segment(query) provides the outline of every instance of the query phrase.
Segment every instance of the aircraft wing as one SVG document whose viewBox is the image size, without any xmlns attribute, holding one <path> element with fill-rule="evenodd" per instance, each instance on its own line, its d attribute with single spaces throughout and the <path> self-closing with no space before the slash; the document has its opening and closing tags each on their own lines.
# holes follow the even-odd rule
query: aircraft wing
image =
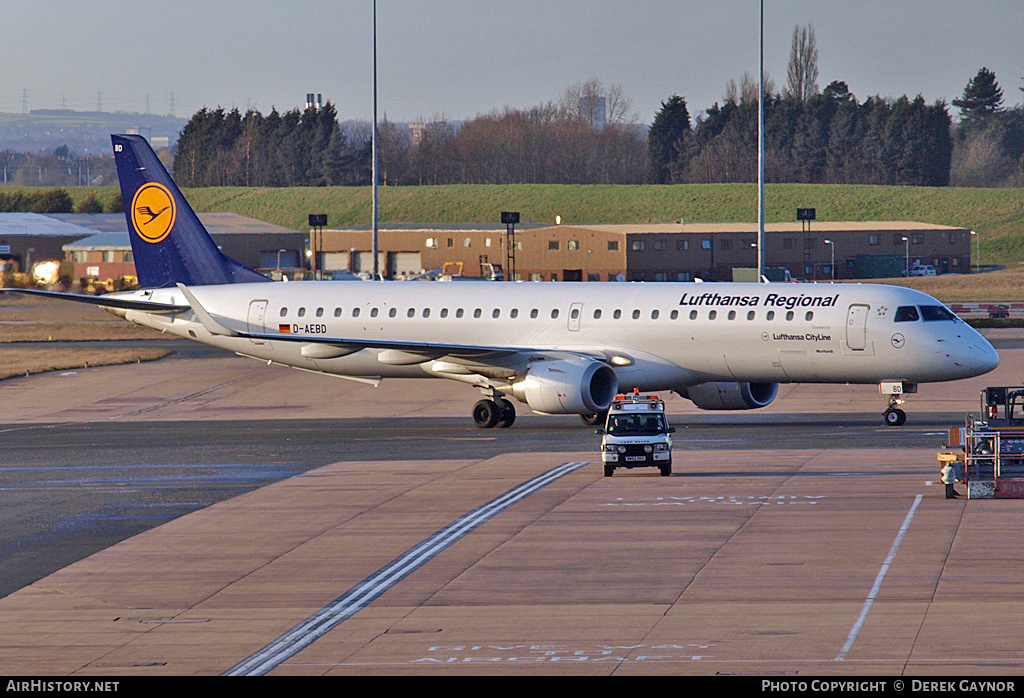
<svg viewBox="0 0 1024 698">
<path fill-rule="evenodd" d="M 412 359 L 420 356 L 424 360 L 448 357 L 484 362 L 528 353 L 533 354 L 544 353 L 551 350 L 537 348 L 426 342 L 361 338 L 328 337 L 319 335 L 302 335 L 287 333 L 255 333 L 239 331 L 226 327 L 212 316 L 185 285 L 178 283 L 178 287 L 189 302 L 193 311 L 205 329 L 213 335 L 241 337 L 256 340 L 293 342 L 311 345 L 326 345 L 346 350 L 350 353 L 367 348 L 391 350 L 410 353 Z M 605 355 L 593 355 L 588 352 L 574 351 L 557 351 L 559 355 L 572 354 L 604 361 L 608 359 Z"/>
<path fill-rule="evenodd" d="M 173 314 L 191 311 L 191 306 L 160 303 L 150 301 L 111 297 L 103 295 L 99 296 L 67 293 L 34 289 L 12 288 L 0 288 L 0 293 L 13 293 L 29 295 L 33 295 L 62 300 L 130 310 L 140 310 L 149 312 Z"/>
</svg>

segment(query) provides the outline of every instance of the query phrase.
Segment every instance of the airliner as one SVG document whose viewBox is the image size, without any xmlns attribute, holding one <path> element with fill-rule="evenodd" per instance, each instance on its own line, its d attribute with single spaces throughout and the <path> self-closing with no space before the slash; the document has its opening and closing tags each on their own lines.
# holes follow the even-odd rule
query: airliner
<svg viewBox="0 0 1024 698">
<path fill-rule="evenodd" d="M 471 412 L 477 428 L 510 427 L 517 414 L 510 397 L 543 414 L 578 414 L 587 425 L 601 422 L 617 392 L 672 390 L 706 410 L 744 410 L 770 405 L 782 383 L 877 384 L 889 401 L 882 418 L 887 425 L 901 426 L 907 418 L 900 406 L 919 383 L 949 381 L 981 375 L 997 367 L 999 355 L 983 337 L 930 295 L 902 287 L 862 284 L 511 282 L 452 283 L 423 281 L 275 282 L 221 253 L 145 139 L 136 135 L 113 135 L 112 140 L 140 289 L 101 296 L 18 290 L 97 305 L 133 323 L 223 348 L 257 360 L 376 385 L 385 378 L 442 378 L 466 383 L 484 393 Z"/>
</svg>

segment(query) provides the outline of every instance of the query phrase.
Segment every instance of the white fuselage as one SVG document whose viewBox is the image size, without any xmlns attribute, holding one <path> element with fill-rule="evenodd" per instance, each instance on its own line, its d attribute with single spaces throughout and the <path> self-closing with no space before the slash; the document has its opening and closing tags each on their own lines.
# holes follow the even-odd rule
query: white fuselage
<svg viewBox="0 0 1024 698">
<path fill-rule="evenodd" d="M 998 364 L 998 354 L 980 334 L 958 319 L 896 319 L 899 307 L 943 307 L 932 296 L 896 286 L 849 284 L 377 282 L 292 282 L 193 287 L 188 290 L 223 327 L 245 333 L 288 336 L 291 342 L 210 334 L 192 311 L 170 316 L 131 309 L 123 314 L 131 321 L 264 360 L 324 373 L 373 379 L 389 377 L 450 377 L 480 384 L 480 373 L 471 380 L 453 374 L 444 358 L 371 347 L 334 353 L 326 340 L 420 342 L 515 349 L 514 356 L 480 361 L 480 367 L 521 371 L 533 352 L 579 354 L 606 360 L 614 367 L 621 388 L 674 389 L 712 381 L 760 382 L 873 383 L 892 379 L 916 383 L 953 380 L 986 373 Z M 187 306 L 180 289 L 158 289 L 117 295 Z M 295 340 L 296 336 L 310 337 L 310 344 Z"/>
</svg>

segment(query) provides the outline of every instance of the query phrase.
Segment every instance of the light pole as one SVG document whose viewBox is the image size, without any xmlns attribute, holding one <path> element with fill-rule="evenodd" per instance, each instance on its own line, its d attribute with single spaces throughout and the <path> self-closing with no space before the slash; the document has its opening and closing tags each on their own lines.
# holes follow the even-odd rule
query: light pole
<svg viewBox="0 0 1024 698">
<path fill-rule="evenodd" d="M 976 241 L 977 251 L 975 261 L 975 273 L 980 273 L 980 234 L 972 229 L 970 232 L 971 235 L 976 237 Z"/>
<path fill-rule="evenodd" d="M 823 242 L 830 246 L 831 256 L 831 263 L 830 267 L 831 273 L 831 280 L 834 284 L 835 278 L 835 271 L 834 267 L 835 263 L 834 246 L 834 242 L 828 239 Z"/>
<path fill-rule="evenodd" d="M 904 235 L 901 239 L 905 242 L 906 246 L 905 265 L 905 269 L 904 276 L 909 278 L 909 238 Z"/>
<path fill-rule="evenodd" d="M 281 265 L 280 261 L 281 257 L 281 254 L 286 252 L 287 250 L 283 249 L 279 249 L 277 253 L 277 265 L 276 265 L 278 273 L 282 272 L 281 271 Z"/>
</svg>

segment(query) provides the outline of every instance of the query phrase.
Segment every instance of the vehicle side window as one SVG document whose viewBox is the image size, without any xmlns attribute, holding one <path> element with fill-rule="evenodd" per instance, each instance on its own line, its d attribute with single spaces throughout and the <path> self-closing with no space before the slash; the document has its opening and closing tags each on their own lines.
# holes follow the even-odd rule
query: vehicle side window
<svg viewBox="0 0 1024 698">
<path fill-rule="evenodd" d="M 920 318 L 916 306 L 902 306 L 897 308 L 894 318 L 895 323 L 916 321 Z"/>
</svg>

